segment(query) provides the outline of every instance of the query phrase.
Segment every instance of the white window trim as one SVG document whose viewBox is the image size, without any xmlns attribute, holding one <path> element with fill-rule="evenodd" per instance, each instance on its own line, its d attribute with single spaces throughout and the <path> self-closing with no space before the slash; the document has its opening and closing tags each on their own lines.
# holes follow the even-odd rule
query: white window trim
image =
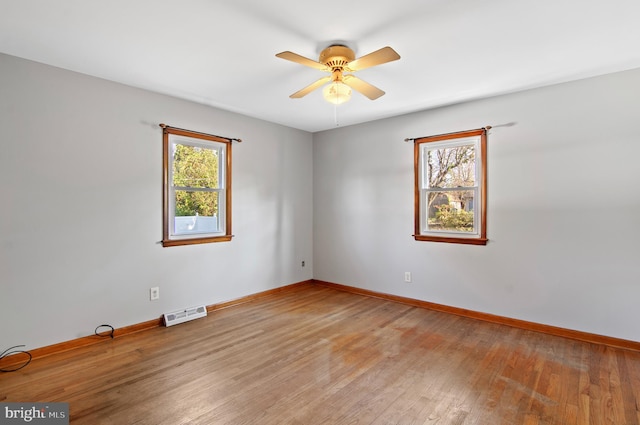
<svg viewBox="0 0 640 425">
<path fill-rule="evenodd" d="M 223 143 L 211 141 L 201 142 L 179 135 L 169 134 L 169 146 L 170 152 L 168 168 L 169 176 L 169 208 L 168 212 L 169 216 L 169 240 L 175 240 L 212 237 L 221 236 L 225 234 L 225 203 L 226 195 L 225 162 L 227 145 Z M 175 149 L 178 144 L 217 151 L 218 159 L 218 177 L 219 187 L 214 189 L 212 188 L 200 188 L 173 186 L 173 162 Z M 175 203 L 177 190 L 193 191 L 214 192 L 218 192 L 218 206 L 219 216 L 217 217 L 217 225 L 220 230 L 216 232 L 206 232 L 176 233 L 175 226 Z"/>
<path fill-rule="evenodd" d="M 421 187 L 420 190 L 420 235 L 448 236 L 452 237 L 475 238 L 479 237 L 480 227 L 480 220 L 479 213 L 481 205 L 480 196 L 480 187 L 481 165 L 479 161 L 475 161 L 474 172 L 474 177 L 475 185 L 462 187 L 450 188 L 430 188 L 426 175 L 426 156 L 428 151 L 453 147 L 473 145 L 476 153 L 480 152 L 480 136 L 473 136 L 453 140 L 429 143 L 423 143 L 419 146 L 421 151 L 420 156 Z M 474 227 L 472 232 L 465 232 L 446 230 L 428 229 L 428 208 L 425 206 L 428 193 L 433 192 L 452 192 L 455 191 L 474 191 L 474 207 L 473 211 L 474 217 Z"/>
</svg>

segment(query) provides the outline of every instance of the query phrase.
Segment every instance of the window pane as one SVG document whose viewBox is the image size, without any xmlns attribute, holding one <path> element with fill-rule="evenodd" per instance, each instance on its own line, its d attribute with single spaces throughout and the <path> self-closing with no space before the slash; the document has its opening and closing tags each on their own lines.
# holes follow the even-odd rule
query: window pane
<svg viewBox="0 0 640 425">
<path fill-rule="evenodd" d="M 463 191 L 428 192 L 427 197 L 427 231 L 448 231 L 470 233 L 474 233 L 474 209 L 475 203 L 474 190 L 467 190 Z"/>
<path fill-rule="evenodd" d="M 175 190 L 175 204 L 174 235 L 197 233 L 216 233 L 221 231 L 219 208 L 219 192 Z"/>
<path fill-rule="evenodd" d="M 442 188 L 471 187 L 475 186 L 475 148 L 473 144 L 453 147 L 427 150 L 426 155 L 426 169 L 427 179 L 426 183 L 428 188 Z"/>
<path fill-rule="evenodd" d="M 173 146 L 173 167 L 172 171 L 173 181 L 173 186 L 178 187 L 209 188 L 219 188 L 219 150 L 175 143 Z"/>
</svg>

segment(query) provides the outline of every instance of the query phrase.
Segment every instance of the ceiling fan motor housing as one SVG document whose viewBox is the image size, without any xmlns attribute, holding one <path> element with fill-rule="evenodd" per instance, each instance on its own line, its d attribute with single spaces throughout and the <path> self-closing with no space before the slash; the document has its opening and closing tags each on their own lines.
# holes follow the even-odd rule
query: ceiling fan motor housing
<svg viewBox="0 0 640 425">
<path fill-rule="evenodd" d="M 355 54 L 353 50 L 345 46 L 341 45 L 333 45 L 326 48 L 320 53 L 319 60 L 320 63 L 324 64 L 333 70 L 340 69 L 344 68 L 347 64 L 355 59 Z"/>
</svg>

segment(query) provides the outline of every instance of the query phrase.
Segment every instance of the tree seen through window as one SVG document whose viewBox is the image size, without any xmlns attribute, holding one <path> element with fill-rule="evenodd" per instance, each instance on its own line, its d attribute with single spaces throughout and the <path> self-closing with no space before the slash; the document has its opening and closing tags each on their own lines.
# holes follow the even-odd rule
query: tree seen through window
<svg viewBox="0 0 640 425">
<path fill-rule="evenodd" d="M 212 217 L 218 215 L 218 192 L 191 191 L 186 188 L 198 188 L 219 189 L 219 157 L 218 150 L 180 144 L 176 144 L 173 156 L 173 186 L 188 190 L 176 190 L 175 216 L 203 216 Z"/>
</svg>

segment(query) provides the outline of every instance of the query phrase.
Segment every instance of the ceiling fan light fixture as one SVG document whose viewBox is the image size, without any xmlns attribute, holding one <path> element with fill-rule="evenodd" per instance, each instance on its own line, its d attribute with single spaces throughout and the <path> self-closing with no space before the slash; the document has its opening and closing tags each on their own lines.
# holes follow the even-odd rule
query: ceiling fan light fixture
<svg viewBox="0 0 640 425">
<path fill-rule="evenodd" d="M 335 81 L 328 85 L 323 89 L 323 96 L 326 101 L 333 104 L 338 105 L 346 102 L 350 100 L 351 96 L 351 88 L 345 84 L 339 81 Z"/>
</svg>

